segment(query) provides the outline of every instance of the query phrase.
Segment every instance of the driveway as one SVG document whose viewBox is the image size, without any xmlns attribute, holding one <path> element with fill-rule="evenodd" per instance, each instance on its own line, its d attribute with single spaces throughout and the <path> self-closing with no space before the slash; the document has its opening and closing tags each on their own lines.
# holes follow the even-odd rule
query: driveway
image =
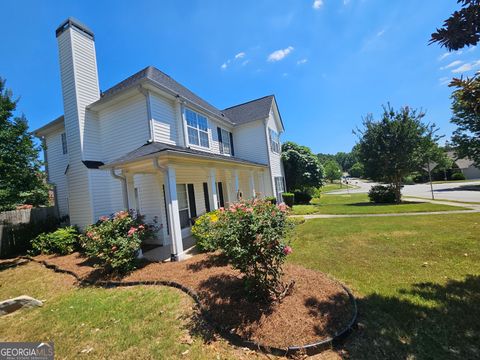
<svg viewBox="0 0 480 360">
<path fill-rule="evenodd" d="M 480 181 L 461 182 L 439 183 L 433 185 L 435 199 L 451 200 L 465 202 L 480 202 Z M 403 196 L 411 196 L 431 199 L 430 183 L 425 184 L 405 185 L 402 191 Z M 359 193 L 367 193 L 370 189 L 370 188 L 377 183 L 371 182 L 367 182 L 357 179 L 349 180 L 349 183 L 358 187 L 357 189 L 345 190 L 330 192 L 336 194 Z"/>
</svg>

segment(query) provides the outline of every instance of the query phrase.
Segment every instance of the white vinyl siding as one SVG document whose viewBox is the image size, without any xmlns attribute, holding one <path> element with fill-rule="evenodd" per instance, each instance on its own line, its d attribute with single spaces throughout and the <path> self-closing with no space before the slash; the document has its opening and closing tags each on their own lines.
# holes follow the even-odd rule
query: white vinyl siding
<svg viewBox="0 0 480 360">
<path fill-rule="evenodd" d="M 210 148 L 209 136 L 208 125 L 208 121 L 206 117 L 187 108 L 185 110 L 185 116 L 187 124 L 188 142 L 190 145 L 194 145 L 199 146 L 205 148 Z"/>
<path fill-rule="evenodd" d="M 68 153 L 67 144 L 66 133 L 62 133 L 61 135 L 62 147 L 62 154 L 64 154 L 64 155 Z"/>
<path fill-rule="evenodd" d="M 174 102 L 156 94 L 150 93 L 151 109 L 153 121 L 155 141 L 175 145 L 178 143 L 178 132 Z"/>
<path fill-rule="evenodd" d="M 255 162 L 265 164 L 267 165 L 269 157 L 265 132 L 265 126 L 263 120 L 253 122 L 238 126 L 233 129 L 233 138 L 235 153 L 236 157 Z"/>
<path fill-rule="evenodd" d="M 277 189 L 277 186 L 275 182 L 275 177 L 280 177 L 284 178 L 283 165 L 281 159 L 281 147 L 279 134 L 277 137 L 279 151 L 277 153 L 277 149 L 272 149 L 272 143 L 268 140 L 269 149 L 268 153 L 269 157 L 270 170 L 271 174 L 271 183 L 273 188 L 272 191 L 274 196 L 283 189 Z M 272 110 L 266 124 L 268 130 L 271 130 L 276 133 L 280 134 L 281 130 L 279 127 L 279 120 L 275 112 Z M 265 131 L 266 135 L 269 136 L 269 131 Z"/>
</svg>

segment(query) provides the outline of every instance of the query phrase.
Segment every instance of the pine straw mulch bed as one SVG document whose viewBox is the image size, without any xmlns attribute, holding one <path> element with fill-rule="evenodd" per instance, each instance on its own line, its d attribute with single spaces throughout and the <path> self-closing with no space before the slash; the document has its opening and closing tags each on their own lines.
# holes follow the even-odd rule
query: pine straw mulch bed
<svg viewBox="0 0 480 360">
<path fill-rule="evenodd" d="M 244 339 L 272 347 L 283 348 L 314 343 L 333 336 L 345 328 L 352 319 L 353 309 L 348 294 L 341 285 L 324 274 L 295 265 L 289 264 L 284 265 L 284 282 L 295 281 L 294 292 L 283 299 L 281 303 L 268 306 L 250 302 L 246 300 L 240 273 L 229 266 L 219 254 L 201 254 L 180 262 L 156 263 L 146 263 L 130 274 L 120 279 L 105 276 L 89 261 L 77 253 L 65 256 L 37 256 L 34 260 L 43 261 L 74 273 L 82 279 L 93 281 L 99 280 L 132 281 L 173 281 L 181 284 L 196 292 L 203 308 L 208 312 L 210 319 L 221 326 L 223 330 L 235 333 Z"/>
</svg>

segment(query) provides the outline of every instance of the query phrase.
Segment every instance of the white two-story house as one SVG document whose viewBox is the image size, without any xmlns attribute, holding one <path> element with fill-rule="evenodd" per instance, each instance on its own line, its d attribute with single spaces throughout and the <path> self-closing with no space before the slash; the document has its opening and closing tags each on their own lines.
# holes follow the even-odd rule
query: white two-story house
<svg viewBox="0 0 480 360">
<path fill-rule="evenodd" d="M 213 106 L 156 68 L 149 66 L 101 93 L 98 79 L 94 35 L 90 29 L 75 19 L 69 18 L 56 30 L 59 52 L 64 114 L 34 132 L 44 141 L 48 180 L 54 187 L 57 206 L 61 215 L 68 215 L 71 224 L 82 228 L 97 221 L 100 217 L 124 209 L 135 209 L 145 216 L 148 222 L 156 222 L 159 229 L 157 238 L 152 240 L 153 244 L 162 245 L 173 259 L 182 259 L 185 247 L 184 240 L 189 237 L 192 219 L 208 211 L 226 206 L 238 200 L 256 197 L 275 196 L 280 200 L 284 187 L 284 178 L 280 155 L 281 150 L 280 135 L 285 131 L 274 95 L 268 96 L 221 110 Z"/>
</svg>

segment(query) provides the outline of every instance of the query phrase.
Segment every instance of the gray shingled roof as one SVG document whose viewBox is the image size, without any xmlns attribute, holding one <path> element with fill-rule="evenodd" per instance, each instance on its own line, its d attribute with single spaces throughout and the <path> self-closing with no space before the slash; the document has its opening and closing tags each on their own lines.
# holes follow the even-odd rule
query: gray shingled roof
<svg viewBox="0 0 480 360">
<path fill-rule="evenodd" d="M 274 97 L 274 95 L 270 95 L 257 99 L 241 104 L 224 109 L 223 112 L 230 120 L 236 124 L 241 124 L 261 119 L 266 119 L 269 115 L 270 111 Z"/>
<path fill-rule="evenodd" d="M 203 151 L 195 150 L 178 146 L 157 142 L 148 143 L 130 152 L 123 156 L 105 164 L 107 166 L 139 160 L 149 157 L 151 155 L 163 152 L 168 152 L 188 154 L 209 158 L 215 160 L 227 161 L 249 165 L 262 166 L 267 166 L 267 165 L 234 157 L 210 153 Z"/>
<path fill-rule="evenodd" d="M 102 93 L 102 98 L 111 96 L 126 88 L 130 87 L 145 79 L 148 79 L 166 88 L 176 94 L 181 96 L 203 108 L 204 108 L 229 122 L 231 122 L 220 110 L 198 96 L 163 72 L 152 66 L 149 66 L 138 72 Z"/>
</svg>

